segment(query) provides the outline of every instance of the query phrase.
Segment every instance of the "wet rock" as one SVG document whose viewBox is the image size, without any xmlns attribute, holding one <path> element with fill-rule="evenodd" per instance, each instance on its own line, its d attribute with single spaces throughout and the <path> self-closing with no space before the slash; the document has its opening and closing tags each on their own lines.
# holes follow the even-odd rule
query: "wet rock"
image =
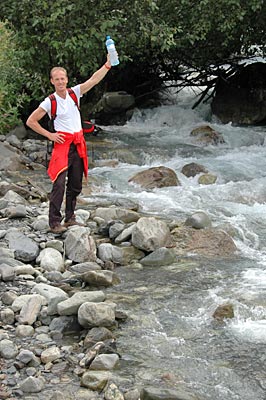
<svg viewBox="0 0 266 400">
<path fill-rule="evenodd" d="M 104 271 L 89 271 L 82 275 L 82 279 L 87 283 L 93 286 L 100 287 L 98 286 L 108 287 L 120 283 L 120 279 L 118 277 L 114 272 L 110 271 L 102 270 Z"/>
<path fill-rule="evenodd" d="M 209 227 L 211 227 L 212 223 L 210 217 L 205 213 L 200 211 L 191 215 L 191 216 L 186 219 L 185 224 L 186 226 L 190 226 L 196 229 L 201 229 Z"/>
<path fill-rule="evenodd" d="M 136 174 L 128 180 L 129 183 L 133 183 L 141 186 L 142 188 L 149 189 L 159 188 L 173 186 L 180 186 L 180 183 L 177 177 L 175 172 L 169 168 L 162 166 L 157 167 L 153 167 L 146 170 L 140 172 Z"/>
<path fill-rule="evenodd" d="M 198 229 L 183 226 L 173 229 L 171 233 L 173 240 L 175 243 L 175 250 L 178 255 L 191 254 L 196 254 L 205 256 L 210 257 L 235 257 L 237 253 L 237 248 L 233 240 L 226 232 L 212 228 Z"/>
<path fill-rule="evenodd" d="M 124 395 L 124 399 L 127 400 L 139 400 L 140 398 L 140 393 L 138 389 L 135 389 L 127 391 Z"/>
<path fill-rule="evenodd" d="M 164 247 L 170 244 L 170 231 L 167 225 L 164 221 L 157 219 L 153 217 L 141 217 L 138 221 L 134 227 L 132 234 L 132 244 L 138 249 L 151 252 L 161 247 Z"/>
<path fill-rule="evenodd" d="M 219 306 L 218 306 L 213 314 L 213 318 L 214 318 L 219 321 L 223 321 L 225 319 L 230 319 L 234 318 L 234 312 L 233 305 L 231 304 L 224 304 Z"/>
<path fill-rule="evenodd" d="M 191 135 L 191 136 L 195 137 L 197 142 L 207 145 L 210 144 L 216 145 L 222 143 L 224 143 L 224 140 L 221 134 L 216 131 L 211 127 L 208 125 L 203 125 L 201 126 L 196 128 L 192 130 Z"/>
<path fill-rule="evenodd" d="M 181 389 L 173 390 L 169 389 L 151 388 L 145 388 L 141 390 L 140 396 L 140 400 L 199 400 L 199 398 L 186 392 Z"/>
<path fill-rule="evenodd" d="M 131 261 L 136 260 L 143 258 L 144 254 L 141 250 L 137 249 L 136 246 L 121 247 L 115 246 L 109 243 L 103 243 L 98 246 L 98 255 L 100 259 L 106 263 L 111 261 L 112 262 L 119 265 L 126 265 L 130 263 Z"/>
<path fill-rule="evenodd" d="M 87 261 L 87 262 L 75 264 L 75 265 L 70 266 L 68 270 L 69 270 L 72 274 L 81 276 L 83 274 L 89 271 L 96 270 L 101 270 L 101 266 L 96 262 L 91 261 Z"/>
<path fill-rule="evenodd" d="M 91 329 L 90 329 L 86 336 L 84 340 L 84 346 L 85 348 L 89 348 L 93 346 L 98 342 L 103 342 L 110 339 L 112 340 L 114 339 L 114 335 L 110 330 L 105 327 L 95 327 Z"/>
<path fill-rule="evenodd" d="M 140 262 L 142 265 L 158 267 L 159 266 L 168 265 L 172 264 L 177 260 L 175 252 L 171 249 L 168 249 L 164 247 L 157 249 L 153 252 L 151 253 L 147 256 L 140 260 Z"/>
<path fill-rule="evenodd" d="M 214 184 L 216 182 L 217 178 L 217 176 L 209 173 L 205 174 L 204 174 L 199 177 L 198 182 L 200 184 L 207 185 Z"/>
<path fill-rule="evenodd" d="M 87 371 L 82 375 L 81 380 L 81 386 L 85 386 L 91 390 L 100 392 L 100 391 L 104 389 L 104 388 L 108 382 L 111 376 L 109 372 L 103 371 Z"/>
<path fill-rule="evenodd" d="M 105 400 L 124 400 L 124 397 L 122 393 L 114 383 L 110 383 L 104 393 Z"/>
<path fill-rule="evenodd" d="M 192 162 L 192 163 L 187 164 L 184 166 L 183 167 L 181 171 L 185 176 L 189 177 L 193 177 L 201 173 L 206 173 L 208 172 L 206 168 L 203 165 Z"/>
<path fill-rule="evenodd" d="M 106 371 L 114 369 L 118 364 L 119 362 L 119 356 L 116 354 L 99 354 L 101 355 L 97 355 L 93 360 L 90 366 L 90 370 L 104 370 Z"/>
</svg>

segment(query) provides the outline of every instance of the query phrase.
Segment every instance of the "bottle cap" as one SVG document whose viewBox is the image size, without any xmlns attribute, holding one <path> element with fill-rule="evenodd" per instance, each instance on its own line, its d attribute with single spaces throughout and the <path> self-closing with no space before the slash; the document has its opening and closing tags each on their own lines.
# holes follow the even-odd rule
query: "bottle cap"
<svg viewBox="0 0 266 400">
<path fill-rule="evenodd" d="M 111 38 L 110 37 L 108 34 L 106 37 L 107 40 Z"/>
</svg>

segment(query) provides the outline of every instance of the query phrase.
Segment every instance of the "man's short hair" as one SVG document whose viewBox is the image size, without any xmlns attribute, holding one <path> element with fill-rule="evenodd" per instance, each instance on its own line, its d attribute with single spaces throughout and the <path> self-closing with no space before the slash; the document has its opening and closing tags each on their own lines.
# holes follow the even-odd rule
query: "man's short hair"
<svg viewBox="0 0 266 400">
<path fill-rule="evenodd" d="M 55 67 L 53 67 L 50 72 L 50 78 L 52 78 L 53 72 L 58 71 L 56 70 L 63 71 L 66 75 L 67 77 L 67 72 L 65 68 L 57 66 Z"/>
</svg>

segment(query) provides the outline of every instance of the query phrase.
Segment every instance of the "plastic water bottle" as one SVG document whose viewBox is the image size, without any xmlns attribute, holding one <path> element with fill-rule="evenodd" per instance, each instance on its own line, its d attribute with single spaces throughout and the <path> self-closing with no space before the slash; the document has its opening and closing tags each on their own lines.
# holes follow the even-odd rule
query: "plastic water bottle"
<svg viewBox="0 0 266 400">
<path fill-rule="evenodd" d="M 110 61 L 112 66 L 115 66 L 119 64 L 119 60 L 118 55 L 116 50 L 114 41 L 112 40 L 110 36 L 106 36 L 106 47 L 108 52 L 110 56 Z"/>
</svg>

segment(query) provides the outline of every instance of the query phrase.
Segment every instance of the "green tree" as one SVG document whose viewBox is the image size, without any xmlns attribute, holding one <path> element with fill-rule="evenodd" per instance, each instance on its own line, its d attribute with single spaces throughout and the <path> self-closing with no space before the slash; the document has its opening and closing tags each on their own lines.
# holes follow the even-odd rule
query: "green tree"
<svg viewBox="0 0 266 400">
<path fill-rule="evenodd" d="M 126 90 L 142 100 L 146 94 L 160 89 L 168 82 L 179 87 L 193 84 L 206 85 L 212 89 L 218 76 L 227 76 L 234 72 L 240 59 L 251 56 L 255 49 L 254 45 L 259 46 L 263 55 L 265 51 L 265 32 L 266 4 L 263 0 L 114 0 L 110 3 L 106 0 L 81 0 L 77 1 L 65 0 L 19 0 L 2 0 L 0 4 L 0 15 L 11 23 L 18 35 L 20 48 L 24 53 L 24 61 L 30 79 L 26 82 L 26 89 L 33 98 L 40 99 L 51 89 L 48 74 L 51 67 L 55 65 L 61 65 L 67 68 L 71 83 L 77 83 L 85 79 L 104 62 L 106 53 L 104 43 L 106 34 L 110 34 L 116 41 L 121 62 L 93 92 L 94 96 L 103 90 Z M 224 64 L 230 66 L 225 70 Z"/>
<path fill-rule="evenodd" d="M 12 30 L 8 29 L 5 23 L 0 21 L 0 112 L 1 116 L 0 123 L 0 133 L 2 134 L 6 133 L 20 123 L 20 118 L 19 118 L 22 105 L 25 104 L 26 97 L 23 91 L 24 79 L 24 70 L 20 61 L 21 59 L 21 53 L 18 49 L 17 44 L 17 37 Z"/>
</svg>

